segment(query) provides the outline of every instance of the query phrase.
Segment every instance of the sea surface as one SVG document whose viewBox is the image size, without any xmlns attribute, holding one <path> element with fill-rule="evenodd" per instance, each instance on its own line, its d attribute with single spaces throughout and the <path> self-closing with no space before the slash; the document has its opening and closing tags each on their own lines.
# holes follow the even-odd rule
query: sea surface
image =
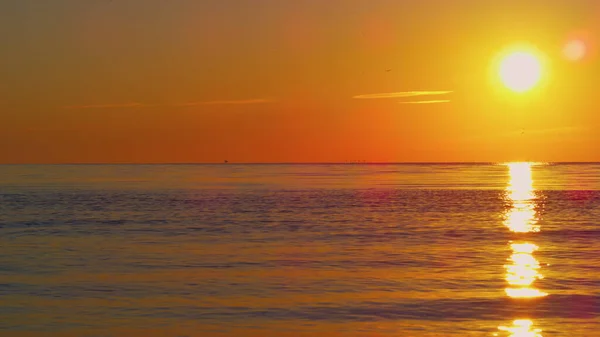
<svg viewBox="0 0 600 337">
<path fill-rule="evenodd" d="M 0 336 L 199 336 L 206 337 L 334 336 L 407 336 L 417 337 L 446 336 L 579 337 L 600 336 L 600 164 L 511 163 L 507 164 L 260 164 L 168 165 L 0 165 Z"/>
</svg>

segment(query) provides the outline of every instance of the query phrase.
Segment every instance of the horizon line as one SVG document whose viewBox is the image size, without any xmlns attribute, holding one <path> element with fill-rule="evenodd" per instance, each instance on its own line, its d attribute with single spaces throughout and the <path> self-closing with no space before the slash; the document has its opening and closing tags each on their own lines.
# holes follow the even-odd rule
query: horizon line
<svg viewBox="0 0 600 337">
<path fill-rule="evenodd" d="M 562 164 L 600 164 L 600 161 L 522 161 L 517 160 L 513 161 L 414 161 L 392 162 L 377 162 L 359 161 L 337 162 L 221 162 L 131 162 L 51 162 L 29 163 L 0 163 L 0 165 L 54 165 L 58 166 L 63 165 L 143 165 L 404 165 L 402 164 L 411 165 L 427 164 L 431 165 L 474 164 L 483 164 L 492 165 L 496 164 L 517 163 Z"/>
</svg>

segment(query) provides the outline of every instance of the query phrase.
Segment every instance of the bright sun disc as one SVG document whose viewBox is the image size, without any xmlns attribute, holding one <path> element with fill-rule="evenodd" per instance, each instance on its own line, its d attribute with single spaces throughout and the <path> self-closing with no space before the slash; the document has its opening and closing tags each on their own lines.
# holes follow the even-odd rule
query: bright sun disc
<svg viewBox="0 0 600 337">
<path fill-rule="evenodd" d="M 516 92 L 524 92 L 534 87 L 540 80 L 542 71 L 541 62 L 532 54 L 528 52 L 520 52 L 514 52 L 508 55 L 501 61 L 499 71 L 500 78 L 503 84 L 510 89 Z"/>
</svg>

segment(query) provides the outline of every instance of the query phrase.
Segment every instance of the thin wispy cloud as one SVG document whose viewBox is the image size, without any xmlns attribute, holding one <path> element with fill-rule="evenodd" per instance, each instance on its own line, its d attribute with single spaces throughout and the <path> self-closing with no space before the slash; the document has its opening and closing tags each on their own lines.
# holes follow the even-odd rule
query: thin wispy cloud
<svg viewBox="0 0 600 337">
<path fill-rule="evenodd" d="M 131 108 L 154 107 L 190 107 L 197 106 L 220 105 L 238 105 L 259 104 L 272 102 L 275 100 L 269 99 L 264 99 L 259 99 L 230 100 L 223 100 L 203 101 L 179 103 L 167 104 L 149 104 L 134 102 L 129 103 L 105 104 L 76 105 L 74 105 L 61 107 L 67 109 L 114 109 Z"/>
<path fill-rule="evenodd" d="M 452 101 L 448 100 L 425 100 L 423 101 L 414 101 L 398 102 L 401 104 L 431 104 L 444 103 L 448 103 Z"/>
<path fill-rule="evenodd" d="M 77 105 L 65 106 L 62 108 L 67 109 L 106 109 L 129 108 L 134 108 L 147 107 L 151 105 L 133 102 L 131 103 L 127 103 L 107 104 L 83 105 Z"/>
<path fill-rule="evenodd" d="M 367 94 L 357 95 L 352 98 L 359 99 L 374 99 L 397 98 L 401 98 L 423 96 L 444 95 L 452 93 L 454 91 L 405 91 L 401 92 L 379 93 L 371 94 Z"/>
<path fill-rule="evenodd" d="M 188 106 L 217 105 L 239 105 L 256 104 L 260 104 L 274 102 L 270 99 L 246 99 L 244 100 L 221 100 L 207 101 L 191 102 L 176 104 L 175 106 L 185 107 Z"/>
</svg>

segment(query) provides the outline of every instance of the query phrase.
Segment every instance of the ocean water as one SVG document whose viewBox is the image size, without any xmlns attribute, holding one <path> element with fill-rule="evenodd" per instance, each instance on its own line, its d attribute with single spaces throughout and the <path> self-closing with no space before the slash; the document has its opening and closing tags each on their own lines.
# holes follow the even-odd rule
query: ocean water
<svg viewBox="0 0 600 337">
<path fill-rule="evenodd" d="M 600 336 L 600 164 L 562 164 L 516 163 L 508 164 L 248 165 L 0 165 L 0 336 L 329 336 L 510 336 L 514 337 L 559 336 Z"/>
</svg>

